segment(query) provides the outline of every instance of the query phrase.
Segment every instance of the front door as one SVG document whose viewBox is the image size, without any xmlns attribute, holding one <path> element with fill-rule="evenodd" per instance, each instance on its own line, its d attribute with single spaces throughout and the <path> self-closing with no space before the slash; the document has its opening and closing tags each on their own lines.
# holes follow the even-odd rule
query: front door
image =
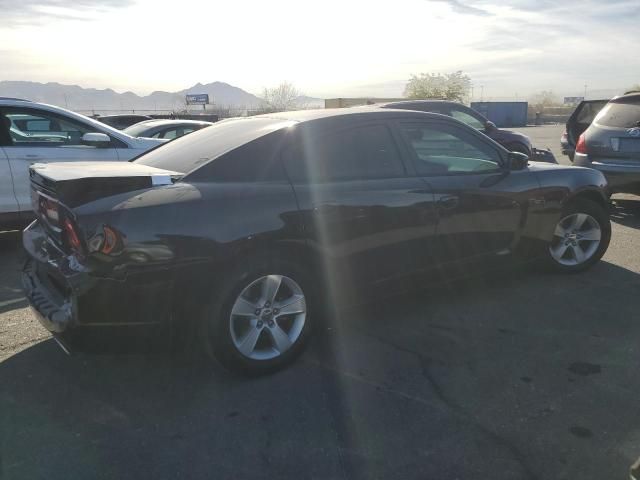
<svg viewBox="0 0 640 480">
<path fill-rule="evenodd" d="M 437 245 L 433 258 L 424 258 L 427 261 L 445 262 L 463 260 L 490 254 L 509 252 L 516 239 L 528 204 L 530 172 L 526 170 L 510 172 L 503 168 L 502 151 L 482 135 L 453 123 L 433 121 L 416 123 L 400 123 L 399 127 L 413 155 L 413 160 L 417 174 L 434 193 L 434 199 L 438 214 Z"/>
<path fill-rule="evenodd" d="M 415 254 L 433 240 L 435 231 L 435 216 L 432 193 L 421 179 L 408 174 L 398 148 L 398 139 L 394 138 L 390 129 L 385 124 L 370 124 L 322 136 L 286 150 L 283 155 L 288 173 L 293 183 L 308 241 L 322 260 L 328 278 L 341 280 L 341 293 L 350 293 L 349 286 L 354 288 L 395 278 L 404 278 L 415 269 Z"/>
<path fill-rule="evenodd" d="M 84 134 L 97 131 L 86 125 L 71 119 L 40 109 L 25 107 L 5 107 L 0 110 L 0 116 L 9 127 L 10 143 L 3 148 L 8 159 L 13 179 L 15 195 L 21 211 L 31 211 L 30 185 L 28 171 L 31 164 L 40 163 L 72 161 L 117 160 L 118 156 L 115 148 L 108 144 L 103 146 L 92 146 L 83 144 L 81 139 Z"/>
</svg>

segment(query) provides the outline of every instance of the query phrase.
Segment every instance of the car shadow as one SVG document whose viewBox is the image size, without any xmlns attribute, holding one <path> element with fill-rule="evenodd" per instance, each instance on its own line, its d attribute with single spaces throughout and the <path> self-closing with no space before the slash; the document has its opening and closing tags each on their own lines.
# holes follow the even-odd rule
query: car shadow
<svg viewBox="0 0 640 480">
<path fill-rule="evenodd" d="M 0 363 L 0 478 L 117 478 L 434 478 L 561 478 L 568 470 L 582 478 L 621 478 L 637 453 L 619 447 L 637 437 L 637 416 L 636 347 L 640 326 L 637 322 L 639 274 L 603 261 L 582 275 L 559 276 L 508 269 L 441 285 L 425 291 L 393 297 L 340 311 L 335 321 L 319 325 L 317 339 L 299 361 L 286 370 L 267 377 L 248 379 L 236 377 L 197 356 L 145 355 L 64 355 L 51 339 L 28 348 Z M 628 412 L 624 422 L 619 421 L 619 412 Z"/>
<path fill-rule="evenodd" d="M 629 227 L 639 229 L 640 227 L 640 197 L 626 195 L 623 197 L 618 197 L 614 199 L 614 204 L 610 213 L 610 217 L 613 222 Z"/>
</svg>

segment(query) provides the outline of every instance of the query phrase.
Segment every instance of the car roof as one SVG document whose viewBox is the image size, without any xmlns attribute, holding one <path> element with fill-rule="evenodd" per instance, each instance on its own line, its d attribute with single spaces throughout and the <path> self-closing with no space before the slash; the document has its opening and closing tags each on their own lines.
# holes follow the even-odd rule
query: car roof
<svg viewBox="0 0 640 480">
<path fill-rule="evenodd" d="M 611 103 L 631 103 L 640 102 L 640 92 L 631 92 L 626 94 L 618 96 L 610 100 Z"/>
<path fill-rule="evenodd" d="M 152 127 L 160 126 L 185 125 L 209 125 L 214 123 L 206 121 L 201 120 L 177 119 L 152 119 L 143 121 L 133 124 L 137 126 L 142 125 Z"/>
<path fill-rule="evenodd" d="M 375 105 L 382 108 L 397 108 L 401 109 L 406 106 L 420 104 L 427 104 L 450 105 L 461 105 L 461 103 L 449 100 L 435 99 L 417 99 L 413 100 L 406 100 L 390 102 L 381 103 Z"/>
<path fill-rule="evenodd" d="M 265 114 L 256 117 L 271 118 L 286 121 L 293 121 L 299 123 L 303 123 L 334 118 L 341 118 L 345 120 L 351 118 L 355 121 L 362 119 L 364 117 L 372 119 L 376 118 L 380 119 L 396 117 L 400 116 L 407 117 L 425 118 L 425 116 L 439 119 L 444 118 L 451 119 L 442 115 L 424 112 L 398 109 L 381 109 L 374 106 L 364 106 L 360 108 L 340 108 L 322 109 L 304 110 L 285 112 Z"/>
<path fill-rule="evenodd" d="M 8 97 L 1 97 L 0 95 L 0 100 L 10 101 L 29 102 L 31 101 L 29 100 L 20 98 Z"/>
<path fill-rule="evenodd" d="M 113 115 L 101 115 L 96 118 L 101 119 L 122 119 L 139 118 L 150 119 L 151 117 L 141 114 L 115 114 Z"/>
</svg>

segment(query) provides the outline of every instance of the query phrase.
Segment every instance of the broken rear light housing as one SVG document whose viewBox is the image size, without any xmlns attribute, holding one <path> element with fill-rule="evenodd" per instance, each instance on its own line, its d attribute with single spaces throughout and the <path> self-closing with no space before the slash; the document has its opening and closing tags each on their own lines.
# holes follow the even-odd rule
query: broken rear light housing
<svg viewBox="0 0 640 480">
<path fill-rule="evenodd" d="M 84 251 L 82 243 L 80 237 L 79 233 L 72 220 L 66 217 L 62 223 L 63 238 L 66 244 L 74 254 L 80 258 L 84 257 Z"/>
</svg>

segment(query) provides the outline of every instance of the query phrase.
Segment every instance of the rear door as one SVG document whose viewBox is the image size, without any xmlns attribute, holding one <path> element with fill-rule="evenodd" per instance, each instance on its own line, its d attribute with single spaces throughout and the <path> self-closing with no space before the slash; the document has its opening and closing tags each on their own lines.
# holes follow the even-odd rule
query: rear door
<svg viewBox="0 0 640 480">
<path fill-rule="evenodd" d="M 567 137 L 568 142 L 571 147 L 575 147 L 578 137 L 586 130 L 603 107 L 607 104 L 608 100 L 591 100 L 587 101 L 582 101 L 576 108 L 568 120 L 566 125 Z"/>
<path fill-rule="evenodd" d="M 30 187 L 28 170 L 30 165 L 37 163 L 72 161 L 117 160 L 118 156 L 114 146 L 123 143 L 115 138 L 108 144 L 99 147 L 83 144 L 81 138 L 86 133 L 98 131 L 89 124 L 85 124 L 58 114 L 30 107 L 3 107 L 0 112 L 11 124 L 9 134 L 10 143 L 3 148 L 8 160 L 13 178 L 15 195 L 21 211 L 31 211 Z M 20 129 L 21 125 L 26 131 Z"/>
<path fill-rule="evenodd" d="M 425 255 L 421 258 L 428 268 L 432 262 L 450 262 L 509 251 L 516 240 L 527 204 L 531 182 L 537 183 L 528 170 L 509 172 L 502 167 L 504 161 L 502 150 L 483 135 L 454 123 L 433 120 L 429 121 L 398 122 L 398 127 L 413 155 L 413 160 L 417 174 L 433 192 L 438 215 L 437 248 L 431 256 Z"/>
<path fill-rule="evenodd" d="M 416 269 L 415 258 L 418 250 L 428 249 L 435 232 L 435 219 L 432 193 L 423 181 L 407 173 L 399 145 L 400 139 L 396 138 L 389 127 L 382 123 L 372 123 L 329 133 L 310 139 L 303 137 L 282 152 L 284 163 L 295 190 L 309 243 L 325 262 L 325 267 L 330 278 L 347 279 L 347 285 L 356 288 L 374 282 L 405 276 Z"/>
</svg>

